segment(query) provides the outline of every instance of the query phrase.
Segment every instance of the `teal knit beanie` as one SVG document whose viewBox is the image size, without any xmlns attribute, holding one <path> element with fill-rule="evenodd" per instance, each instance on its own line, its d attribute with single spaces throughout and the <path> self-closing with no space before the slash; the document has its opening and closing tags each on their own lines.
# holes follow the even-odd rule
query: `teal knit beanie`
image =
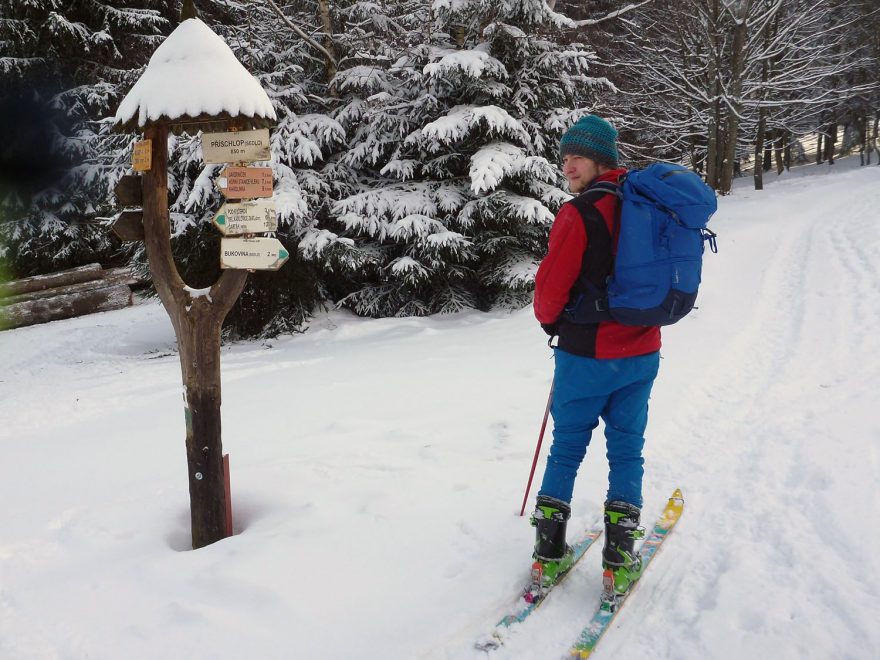
<svg viewBox="0 0 880 660">
<path fill-rule="evenodd" d="M 560 153 L 563 158 L 569 154 L 582 156 L 593 160 L 597 163 L 613 168 L 617 168 L 618 156 L 616 141 L 618 132 L 610 123 L 594 115 L 588 115 L 579 119 L 563 136 L 560 142 Z"/>
</svg>

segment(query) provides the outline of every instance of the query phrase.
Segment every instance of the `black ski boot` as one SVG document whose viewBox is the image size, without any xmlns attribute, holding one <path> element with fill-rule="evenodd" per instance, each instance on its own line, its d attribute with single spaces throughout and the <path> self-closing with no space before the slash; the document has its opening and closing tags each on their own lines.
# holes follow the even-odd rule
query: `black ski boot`
<svg viewBox="0 0 880 660">
<path fill-rule="evenodd" d="M 532 567 L 533 585 L 543 587 L 552 586 L 573 564 L 573 551 L 565 542 L 567 521 L 571 512 L 569 504 L 555 498 L 538 495 L 535 510 L 531 519 L 532 525 L 536 527 L 536 541 L 533 557 L 536 560 Z"/>
<path fill-rule="evenodd" d="M 644 537 L 644 530 L 639 527 L 640 509 L 632 504 L 620 501 L 606 502 L 604 514 L 605 530 L 606 537 L 602 555 L 604 594 L 607 599 L 613 599 L 626 593 L 641 575 L 642 569 L 641 557 L 634 550 L 634 544 L 636 540 Z"/>
</svg>

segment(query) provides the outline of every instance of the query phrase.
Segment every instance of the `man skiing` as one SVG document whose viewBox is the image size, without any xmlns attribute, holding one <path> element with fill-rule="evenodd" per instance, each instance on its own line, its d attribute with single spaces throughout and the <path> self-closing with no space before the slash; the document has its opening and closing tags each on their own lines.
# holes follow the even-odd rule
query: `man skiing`
<svg viewBox="0 0 880 660">
<path fill-rule="evenodd" d="M 546 334 L 557 337 L 551 411 L 553 419 L 553 440 L 532 520 L 536 528 L 535 562 L 543 585 L 553 584 L 572 564 L 572 553 L 564 540 L 575 478 L 600 417 L 605 423 L 609 479 L 604 515 L 606 537 L 603 552 L 603 568 L 612 572 L 616 594 L 625 593 L 641 573 L 641 561 L 634 551 L 634 541 L 639 535 L 639 517 L 642 504 L 643 450 L 650 392 L 659 367 L 660 327 L 622 326 L 596 310 L 598 322 L 585 322 L 565 313 L 587 294 L 604 290 L 612 270 L 617 242 L 618 197 L 595 184 L 602 182 L 616 183 L 626 170 L 618 168 L 617 131 L 604 119 L 591 115 L 580 118 L 562 137 L 560 147 L 564 174 L 576 198 L 563 205 L 552 224 L 547 255 L 537 269 L 534 312 Z"/>
</svg>

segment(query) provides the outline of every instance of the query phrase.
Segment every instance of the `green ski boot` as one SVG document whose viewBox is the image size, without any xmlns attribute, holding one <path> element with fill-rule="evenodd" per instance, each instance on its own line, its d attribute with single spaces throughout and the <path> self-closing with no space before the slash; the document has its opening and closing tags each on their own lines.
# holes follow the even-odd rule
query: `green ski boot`
<svg viewBox="0 0 880 660">
<path fill-rule="evenodd" d="M 531 518 L 531 523 L 536 529 L 536 541 L 533 557 L 535 561 L 532 567 L 532 584 L 534 588 L 544 588 L 552 586 L 571 568 L 574 558 L 572 548 L 565 543 L 567 521 L 571 511 L 568 503 L 546 496 L 538 496 L 536 508 Z"/>
<path fill-rule="evenodd" d="M 604 516 L 606 538 L 602 554 L 603 576 L 603 600 L 613 604 L 622 596 L 626 594 L 642 573 L 641 557 L 633 550 L 635 541 L 644 537 L 644 529 L 639 527 L 640 511 L 638 507 L 622 501 L 606 502 Z"/>
</svg>

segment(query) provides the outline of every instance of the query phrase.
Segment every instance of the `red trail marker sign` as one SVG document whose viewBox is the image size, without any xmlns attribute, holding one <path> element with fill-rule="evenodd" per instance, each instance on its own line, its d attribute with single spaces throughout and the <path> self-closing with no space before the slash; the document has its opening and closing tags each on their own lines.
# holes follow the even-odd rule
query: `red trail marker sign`
<svg viewBox="0 0 880 660">
<path fill-rule="evenodd" d="M 229 199 L 246 199 L 268 197 L 272 197 L 273 191 L 273 177 L 271 168 L 240 167 L 228 166 L 223 169 L 216 181 L 217 186 L 222 194 Z"/>
</svg>

